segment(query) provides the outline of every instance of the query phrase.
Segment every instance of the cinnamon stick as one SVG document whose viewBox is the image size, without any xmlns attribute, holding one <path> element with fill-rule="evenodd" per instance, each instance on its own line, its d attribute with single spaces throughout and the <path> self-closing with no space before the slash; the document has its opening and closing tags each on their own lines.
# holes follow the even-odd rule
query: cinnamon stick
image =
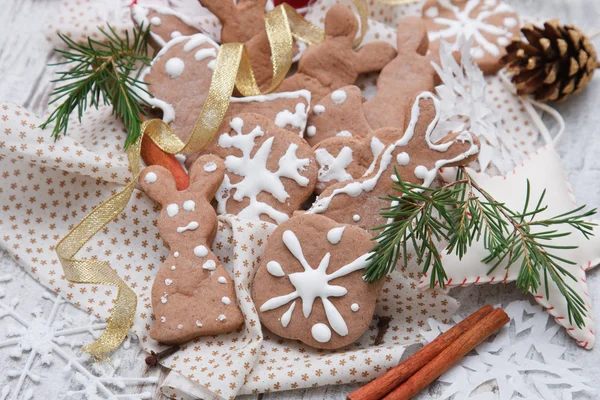
<svg viewBox="0 0 600 400">
<path fill-rule="evenodd" d="M 436 357 L 388 395 L 383 398 L 385 400 L 408 400 L 422 390 L 450 368 L 454 364 L 487 338 L 507 324 L 510 320 L 507 314 L 501 309 L 495 309 L 474 326 L 456 340 Z"/>
<path fill-rule="evenodd" d="M 168 154 L 163 151 L 146 135 L 143 136 L 141 147 L 141 155 L 146 165 L 159 165 L 169 170 L 175 179 L 177 190 L 181 191 L 187 189 L 189 186 L 189 176 L 177 160 L 174 155 Z"/>
<path fill-rule="evenodd" d="M 411 357 L 389 371 L 384 375 L 351 393 L 347 397 L 348 400 L 377 400 L 388 394 L 395 388 L 423 367 L 438 355 L 460 336 L 494 310 L 492 306 L 486 305 L 438 337 L 433 341 L 422 348 Z"/>
</svg>

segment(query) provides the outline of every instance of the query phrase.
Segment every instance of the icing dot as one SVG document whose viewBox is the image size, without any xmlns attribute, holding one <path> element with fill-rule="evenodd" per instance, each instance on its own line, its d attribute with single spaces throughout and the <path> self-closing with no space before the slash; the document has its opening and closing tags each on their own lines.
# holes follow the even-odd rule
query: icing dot
<svg viewBox="0 0 600 400">
<path fill-rule="evenodd" d="M 359 216 L 361 215 L 355 214 L 354 213 L 353 220 L 356 222 L 360 221 L 361 217 Z"/>
<path fill-rule="evenodd" d="M 150 19 L 150 23 L 155 26 L 160 26 L 162 21 L 161 20 L 158 16 L 155 16 Z"/>
<path fill-rule="evenodd" d="M 169 217 L 173 217 L 177 215 L 179 211 L 179 208 L 177 204 L 173 203 L 174 204 L 169 204 L 166 209 L 167 213 Z"/>
<path fill-rule="evenodd" d="M 212 70 L 214 70 L 214 68 L 216 64 L 216 59 L 211 60 L 207 65 L 207 69 L 208 68 Z"/>
<path fill-rule="evenodd" d="M 176 270 L 176 266 L 174 264 L 172 267 L 171 265 L 171 270 Z"/>
<path fill-rule="evenodd" d="M 162 304 L 166 304 L 167 302 L 167 298 L 168 294 L 165 292 L 161 298 L 161 302 Z"/>
<path fill-rule="evenodd" d="M 194 211 L 195 209 L 195 202 L 192 200 L 185 200 L 183 204 L 183 209 L 187 211 Z"/>
<path fill-rule="evenodd" d="M 512 28 L 516 26 L 518 22 L 516 18 L 512 17 L 506 17 L 508 18 L 504 18 L 503 22 L 504 26 L 509 27 L 507 28 Z"/>
<path fill-rule="evenodd" d="M 357 312 L 360 308 L 358 304 L 357 303 L 353 303 L 351 306 L 351 310 L 354 312 Z"/>
<path fill-rule="evenodd" d="M 414 174 L 417 178 L 425 180 L 424 179 L 426 178 L 429 171 L 428 170 L 425 166 L 421 165 L 420 165 L 416 167 L 414 171 Z"/>
<path fill-rule="evenodd" d="M 313 110 L 316 115 L 320 115 L 325 111 L 325 107 L 323 105 L 319 104 L 318 104 L 313 107 Z"/>
<path fill-rule="evenodd" d="M 472 48 L 471 50 L 471 54 L 474 58 L 478 59 L 483 58 L 485 54 L 482 48 Z"/>
<path fill-rule="evenodd" d="M 198 320 L 197 319 L 195 323 L 197 327 L 201 327 L 204 325 Z"/>
<path fill-rule="evenodd" d="M 207 270 L 212 271 L 216 269 L 216 264 L 214 260 L 208 260 L 203 264 L 202 268 Z"/>
<path fill-rule="evenodd" d="M 177 329 L 183 330 L 181 329 L 183 329 L 183 325 L 181 324 L 180 323 L 177 327 Z"/>
<path fill-rule="evenodd" d="M 185 66 L 183 60 L 177 57 L 174 57 L 170 59 L 165 63 L 165 70 L 168 75 L 172 78 L 176 78 L 180 76 L 183 72 Z"/>
<path fill-rule="evenodd" d="M 353 136 L 352 133 L 346 130 L 342 130 L 336 134 L 336 136 L 343 137 L 351 137 Z"/>
<path fill-rule="evenodd" d="M 313 338 L 317 341 L 321 343 L 325 343 L 329 341 L 330 340 L 332 335 L 331 331 L 328 326 L 322 323 L 318 323 L 314 325 L 313 325 L 311 329 L 311 331 Z"/>
<path fill-rule="evenodd" d="M 145 178 L 144 178 L 146 183 L 151 184 L 156 182 L 157 181 L 157 177 L 156 173 L 152 172 L 150 172 L 146 174 Z"/>
<path fill-rule="evenodd" d="M 176 258 L 180 257 L 179 256 L 179 252 L 177 251 L 172 255 Z"/>
<path fill-rule="evenodd" d="M 221 321 L 222 322 L 226 320 L 226 316 L 224 314 L 220 314 L 217 318 L 217 320 Z"/>
<path fill-rule="evenodd" d="M 165 279 L 165 285 L 170 286 L 173 282 L 173 280 L 169 279 Z"/>
<path fill-rule="evenodd" d="M 271 261 L 267 263 L 267 271 L 272 275 L 277 277 L 281 277 L 285 276 L 285 274 L 281 266 L 278 262 L 274 261 Z"/>
<path fill-rule="evenodd" d="M 214 172 L 217 168 L 217 166 L 215 162 L 209 162 L 205 164 L 204 167 L 203 166 L 205 172 Z"/>
<path fill-rule="evenodd" d="M 222 284 L 226 284 L 227 283 L 227 279 L 224 277 L 222 276 L 218 278 L 218 282 Z"/>
<path fill-rule="evenodd" d="M 204 257 L 208 255 L 208 251 L 206 247 L 202 245 L 200 245 L 194 248 L 194 254 L 199 257 Z"/>
<path fill-rule="evenodd" d="M 229 297 L 224 296 L 221 300 L 223 304 L 227 305 L 231 304 L 231 301 Z"/>
<path fill-rule="evenodd" d="M 405 166 L 409 164 L 410 162 L 410 156 L 405 152 L 401 152 L 403 153 L 399 153 L 396 158 L 398 165 L 403 166 Z"/>
<path fill-rule="evenodd" d="M 328 231 L 327 236 L 328 241 L 332 244 L 337 244 L 341 241 L 343 233 L 345 229 L 345 226 L 340 227 L 334 228 Z"/>
<path fill-rule="evenodd" d="M 162 316 L 161 315 L 161 319 L 160 317 L 162 323 L 166 322 L 166 317 Z"/>
<path fill-rule="evenodd" d="M 307 136 L 312 137 L 314 137 L 315 136 L 317 131 L 315 126 L 311 125 L 312 126 L 308 126 L 306 130 Z"/>
<path fill-rule="evenodd" d="M 430 7 L 425 11 L 425 15 L 429 18 L 435 18 L 439 16 L 439 11 L 437 7 L 433 6 L 431 7 Z"/>
<path fill-rule="evenodd" d="M 331 94 L 331 98 L 334 103 L 339 104 L 343 103 L 346 99 L 347 96 L 345 91 L 343 90 L 336 90 Z"/>
<path fill-rule="evenodd" d="M 181 32 L 177 31 L 173 31 L 170 36 L 172 37 L 170 38 L 173 38 L 178 37 L 182 35 Z"/>
<path fill-rule="evenodd" d="M 497 42 L 499 45 L 503 46 L 507 46 L 510 42 L 510 40 L 508 38 L 504 37 L 498 37 Z"/>
</svg>

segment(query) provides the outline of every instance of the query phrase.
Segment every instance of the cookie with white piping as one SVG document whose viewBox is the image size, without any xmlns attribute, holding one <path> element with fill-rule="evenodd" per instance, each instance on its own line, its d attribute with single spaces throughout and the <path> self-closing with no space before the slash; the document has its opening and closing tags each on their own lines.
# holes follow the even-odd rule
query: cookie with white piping
<svg viewBox="0 0 600 400">
<path fill-rule="evenodd" d="M 218 214 L 234 214 L 242 218 L 267 221 L 279 224 L 285 221 L 296 211 L 300 209 L 305 202 L 312 194 L 316 185 L 317 167 L 311 147 L 299 136 L 280 128 L 266 117 L 256 114 L 247 113 L 238 115 L 230 120 L 229 130 L 218 134 L 209 146 L 203 150 L 203 154 L 214 154 L 225 160 L 225 178 L 215 197 Z"/>
<path fill-rule="evenodd" d="M 215 156 L 204 156 L 197 160 L 190 170 L 191 183 L 186 191 L 177 191 L 173 177 L 167 169 L 159 166 L 151 166 L 144 169 L 140 175 L 140 184 L 145 193 L 163 207 L 157 222 L 158 231 L 161 237 L 169 245 L 170 253 L 156 275 L 152 288 L 152 304 L 155 322 L 150 334 L 151 338 L 164 344 L 181 344 L 202 336 L 215 335 L 234 331 L 243 324 L 243 316 L 237 305 L 233 281 L 223 266 L 211 250 L 211 244 L 214 239 L 218 225 L 216 213 L 210 203 L 223 180 L 225 167 L 223 161 Z"/>
<path fill-rule="evenodd" d="M 275 334 L 288 339 L 297 339 L 312 347 L 326 349 L 342 348 L 354 342 L 366 331 L 373 317 L 376 301 L 384 281 L 368 284 L 363 279 L 364 269 L 369 263 L 370 250 L 373 246 L 370 235 L 360 228 L 339 224 L 326 217 L 314 215 L 299 215 L 292 218 L 279 226 L 271 235 L 264 252 L 261 263 L 254 278 L 252 296 L 262 324 Z"/>
<path fill-rule="evenodd" d="M 365 137 L 371 130 L 364 113 L 363 106 L 364 99 L 360 90 L 357 86 L 349 85 L 336 90 L 319 100 L 312 108 L 308 116 L 307 125 L 304 137 L 311 146 L 315 146 L 322 141 L 332 137 Z"/>
<path fill-rule="evenodd" d="M 472 55 L 474 60 L 485 74 L 494 74 L 502 67 L 500 60 L 506 53 L 505 46 L 509 44 L 513 37 L 518 37 L 520 28 L 519 16 L 509 5 L 499 0 L 428 0 L 423 7 L 422 16 L 426 24 L 430 43 L 430 48 L 437 60 L 441 39 L 449 43 L 456 43 L 459 36 L 473 40 Z"/>
<path fill-rule="evenodd" d="M 335 184 L 329 187 L 318 197 L 307 213 L 324 215 L 340 223 L 355 225 L 367 230 L 384 225 L 387 220 L 379 214 L 381 209 L 390 205 L 383 197 L 397 193 L 391 188 L 396 179 L 394 171 L 396 167 L 402 181 L 429 187 L 435 178 L 440 168 L 448 166 L 464 165 L 473 160 L 479 150 L 477 138 L 469 132 L 452 133 L 436 143 L 431 142 L 431 135 L 439 119 L 439 101 L 431 92 L 423 92 L 416 99 L 409 111 L 406 130 L 397 132 L 398 139 L 384 146 L 371 169 L 371 173 L 363 177 Z"/>
</svg>

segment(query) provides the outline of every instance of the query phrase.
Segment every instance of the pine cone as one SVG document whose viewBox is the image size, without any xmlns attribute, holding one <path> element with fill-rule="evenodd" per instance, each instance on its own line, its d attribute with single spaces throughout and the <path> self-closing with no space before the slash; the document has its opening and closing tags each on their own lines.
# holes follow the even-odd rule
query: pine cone
<svg viewBox="0 0 600 400">
<path fill-rule="evenodd" d="M 527 41 L 515 39 L 506 47 L 507 53 L 501 60 L 513 74 L 512 81 L 515 85 L 519 95 L 534 94 L 536 100 L 543 102 L 552 101 L 563 101 L 569 96 L 580 92 L 592 78 L 595 70 L 598 65 L 596 52 L 588 37 L 575 27 L 570 25 L 560 25 L 557 19 L 544 23 L 544 28 L 528 25 L 521 30 Z"/>
</svg>

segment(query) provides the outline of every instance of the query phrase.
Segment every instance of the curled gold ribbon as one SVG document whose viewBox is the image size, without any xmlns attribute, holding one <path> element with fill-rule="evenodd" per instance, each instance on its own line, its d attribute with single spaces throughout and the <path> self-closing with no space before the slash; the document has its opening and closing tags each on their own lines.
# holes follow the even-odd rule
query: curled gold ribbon
<svg viewBox="0 0 600 400">
<path fill-rule="evenodd" d="M 200 151 L 211 142 L 227 111 L 234 86 L 245 96 L 262 94 L 255 80 L 245 45 L 241 43 L 227 43 L 220 46 L 207 98 L 188 142 L 184 143 L 161 119 L 146 120 L 142 125 L 140 138 L 126 150 L 132 179 L 121 191 L 103 202 L 91 212 L 56 245 L 56 252 L 67 280 L 74 283 L 110 285 L 118 288 L 117 300 L 102 336 L 82 349 L 101 359 L 120 345 L 132 325 L 137 303 L 137 295 L 118 275 L 108 262 L 94 259 L 75 259 L 76 254 L 94 235 L 115 218 L 124 210 L 133 193 L 141 171 L 141 144 L 143 135 L 148 135 L 153 142 L 166 153 L 173 154 L 183 153 L 188 154 Z M 308 22 L 287 4 L 282 4 L 265 15 L 266 28 L 272 54 L 273 76 L 271 85 L 265 93 L 275 90 L 286 76 L 291 66 L 293 37 L 310 44 L 322 43 L 325 36 L 323 30 Z M 368 10 L 365 0 L 352 0 L 358 10 L 361 21 L 361 34 L 357 39 L 359 44 L 366 31 Z"/>
</svg>

